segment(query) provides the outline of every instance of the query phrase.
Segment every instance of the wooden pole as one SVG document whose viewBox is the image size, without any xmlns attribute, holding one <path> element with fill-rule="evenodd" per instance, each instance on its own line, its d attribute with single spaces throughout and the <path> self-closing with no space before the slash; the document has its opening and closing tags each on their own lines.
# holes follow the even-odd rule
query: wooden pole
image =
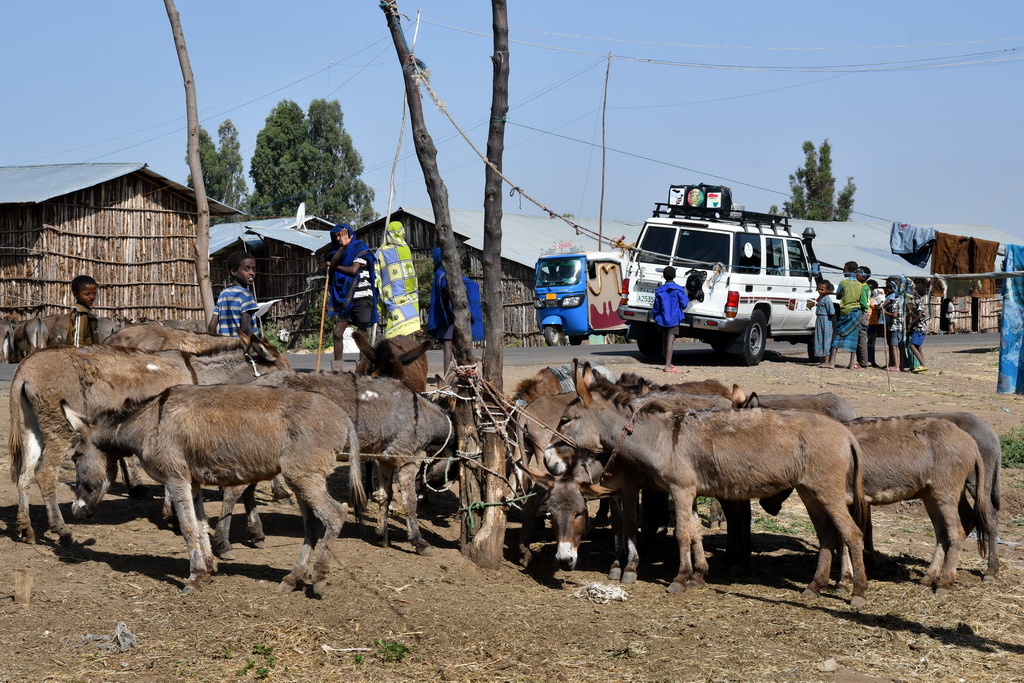
<svg viewBox="0 0 1024 683">
<path fill-rule="evenodd" d="M 321 318 L 319 330 L 319 336 L 316 369 L 317 374 L 321 372 L 321 360 L 323 345 L 322 347 L 326 317 L 326 310 L 330 285 L 333 273 L 328 269 L 324 290 L 321 312 Z"/>
<path fill-rule="evenodd" d="M 213 298 L 209 267 L 209 206 L 199 153 L 199 120 L 194 78 L 179 15 L 172 0 L 164 0 L 165 8 L 169 19 L 183 77 L 186 99 L 187 123 L 188 136 L 187 141 L 187 155 L 197 203 L 198 217 L 196 228 L 195 253 L 195 269 L 206 320 L 210 320 L 214 311 L 215 302 Z"/>
<path fill-rule="evenodd" d="M 484 270 L 482 303 L 485 327 L 485 349 L 483 357 L 483 377 L 501 392 L 502 387 L 504 328 L 504 316 L 501 263 L 502 221 L 502 171 L 505 119 L 508 109 L 509 58 L 507 9 L 506 0 L 492 0 L 493 46 L 492 62 L 493 70 L 492 95 L 487 153 L 490 163 L 485 165 L 483 265 Z M 501 501 L 508 489 L 503 482 L 486 472 L 504 472 L 506 456 L 505 439 L 493 430 L 482 432 L 484 468 L 480 485 L 484 507 L 480 531 L 474 537 L 469 556 L 481 567 L 498 568 L 502 562 L 506 525 L 506 513 Z"/>
<path fill-rule="evenodd" d="M 14 603 L 22 605 L 29 605 L 31 602 L 31 596 L 33 588 L 33 575 L 31 570 L 26 569 L 15 571 Z"/>
</svg>

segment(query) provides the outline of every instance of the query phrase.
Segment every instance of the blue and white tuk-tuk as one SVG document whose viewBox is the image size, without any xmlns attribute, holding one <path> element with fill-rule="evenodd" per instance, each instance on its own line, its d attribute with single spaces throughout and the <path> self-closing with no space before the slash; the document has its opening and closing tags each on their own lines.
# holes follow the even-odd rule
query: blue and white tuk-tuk
<svg viewBox="0 0 1024 683">
<path fill-rule="evenodd" d="M 617 252 L 592 252 L 555 253 L 542 255 L 536 265 L 534 295 L 534 305 L 537 310 L 537 323 L 548 345 L 578 345 L 590 335 L 622 331 L 627 327 L 617 314 L 626 260 Z"/>
</svg>

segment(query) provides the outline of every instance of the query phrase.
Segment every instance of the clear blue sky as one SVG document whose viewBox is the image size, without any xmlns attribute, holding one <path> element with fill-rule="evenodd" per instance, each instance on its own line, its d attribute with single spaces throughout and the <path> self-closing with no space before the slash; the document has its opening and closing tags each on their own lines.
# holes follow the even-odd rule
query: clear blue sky
<svg viewBox="0 0 1024 683">
<path fill-rule="evenodd" d="M 720 182 L 733 187 L 734 201 L 761 212 L 785 200 L 789 175 L 803 163 L 802 142 L 831 140 L 836 178 L 855 177 L 857 219 L 903 220 L 921 224 L 981 224 L 1007 231 L 1007 241 L 1024 242 L 1024 144 L 1023 140 L 1024 4 L 1016 0 L 971 5 L 960 2 L 825 2 L 639 3 L 606 1 L 530 0 L 510 3 L 511 74 L 505 175 L 556 212 L 597 218 L 601 191 L 601 111 L 608 52 L 613 54 L 608 89 L 605 218 L 641 222 L 673 183 Z M 0 24 L 0 77 L 6 97 L 1 113 L 0 165 L 88 162 L 146 162 L 155 171 L 181 183 L 187 179 L 184 96 L 181 76 L 163 3 L 158 0 L 63 1 L 4 2 Z M 246 164 L 268 112 L 284 98 L 306 108 L 314 97 L 340 100 L 347 128 L 365 164 L 364 180 L 376 191 L 375 209 L 384 213 L 402 117 L 402 78 L 378 1 L 177 0 L 197 84 L 202 123 L 212 133 L 229 117 L 238 129 Z M 411 41 L 417 11 L 422 11 L 415 52 L 430 68 L 432 86 L 480 150 L 484 150 L 491 81 L 490 3 L 485 0 L 426 0 L 420 5 L 399 0 Z M 479 158 L 428 100 L 428 121 L 453 209 L 481 208 L 483 173 Z M 396 171 L 394 206 L 430 206 L 407 132 Z M 505 194 L 505 212 L 538 214 L 530 203 Z M 553 239 L 565 228 L 552 223 Z"/>
</svg>

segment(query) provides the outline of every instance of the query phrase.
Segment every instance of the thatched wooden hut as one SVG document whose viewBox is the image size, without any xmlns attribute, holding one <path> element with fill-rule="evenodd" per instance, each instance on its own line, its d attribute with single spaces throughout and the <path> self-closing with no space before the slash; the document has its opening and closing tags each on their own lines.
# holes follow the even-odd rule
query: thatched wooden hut
<svg viewBox="0 0 1024 683">
<path fill-rule="evenodd" d="M 7 319 L 64 313 L 73 302 L 68 283 L 77 275 L 89 274 L 101 284 L 96 308 L 98 314 L 127 320 L 176 318 L 193 319 L 203 315 L 194 262 L 197 216 L 195 192 L 154 172 L 141 162 L 0 167 L 0 310 Z M 235 210 L 211 199 L 211 217 L 235 214 Z"/>
<path fill-rule="evenodd" d="M 545 216 L 529 216 L 504 213 L 502 220 L 502 244 L 501 257 L 505 344 L 510 345 L 531 346 L 544 344 L 536 323 L 536 312 L 533 306 L 533 287 L 536 261 L 545 250 L 571 242 L 583 250 L 596 250 L 596 241 L 585 236 L 578 236 L 564 222 L 552 220 Z M 450 210 L 452 228 L 465 256 L 466 275 L 478 282 L 482 281 L 484 211 Z M 432 210 L 428 208 L 400 208 L 393 212 L 391 219 L 401 221 L 405 227 L 407 240 L 416 256 L 428 255 L 439 244 Z M 380 246 L 383 237 L 386 218 L 381 218 L 358 229 L 357 234 L 372 247 Z M 614 238 L 624 235 L 632 242 L 639 231 L 639 224 L 604 220 L 604 234 Z M 573 218 L 573 221 L 597 232 L 597 220 Z"/>
</svg>

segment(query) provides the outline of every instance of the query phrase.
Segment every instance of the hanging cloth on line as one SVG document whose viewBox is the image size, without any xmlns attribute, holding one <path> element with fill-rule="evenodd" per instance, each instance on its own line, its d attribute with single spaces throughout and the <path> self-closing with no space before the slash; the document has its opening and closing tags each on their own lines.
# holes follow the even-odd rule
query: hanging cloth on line
<svg viewBox="0 0 1024 683">
<path fill-rule="evenodd" d="M 934 245 L 931 272 L 935 274 L 969 274 L 993 271 L 999 244 L 992 241 L 937 232 Z M 960 296 L 989 297 L 996 296 L 995 285 L 993 279 L 972 279 L 965 281 L 950 281 L 950 289 L 947 289 L 947 296 L 953 297 Z"/>
<path fill-rule="evenodd" d="M 892 253 L 900 256 L 905 260 L 918 267 L 924 267 L 931 257 L 932 245 L 935 239 L 937 231 L 933 228 L 915 226 L 905 222 L 893 221 L 890 238 L 890 249 Z"/>
<path fill-rule="evenodd" d="M 1004 280 L 1003 291 L 1003 305 L 1000 335 L 999 371 L 997 383 L 997 393 L 1011 393 L 1024 394 L 1024 377 L 1021 373 L 1024 359 L 1024 277 L 1009 277 Z M 1007 244 L 1006 249 L 1005 270 L 1010 272 L 1024 267 L 1024 246 Z"/>
</svg>

